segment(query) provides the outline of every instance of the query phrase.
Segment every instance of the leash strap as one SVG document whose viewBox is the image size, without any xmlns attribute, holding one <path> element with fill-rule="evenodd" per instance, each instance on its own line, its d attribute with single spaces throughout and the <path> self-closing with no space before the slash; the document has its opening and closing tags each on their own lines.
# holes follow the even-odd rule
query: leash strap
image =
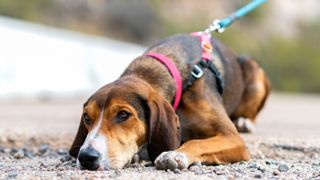
<svg viewBox="0 0 320 180">
<path fill-rule="evenodd" d="M 181 99 L 182 93 L 182 80 L 181 75 L 178 69 L 172 60 L 166 56 L 158 53 L 150 52 L 144 55 L 145 56 L 150 57 L 157 60 L 167 67 L 171 75 L 174 79 L 176 83 L 176 91 L 173 107 L 175 110 L 177 109 Z"/>
<path fill-rule="evenodd" d="M 214 31 L 221 33 L 235 21 L 239 19 L 255 9 L 267 1 L 268 0 L 253 0 L 253 1 L 244 6 L 226 18 L 219 20 L 221 19 L 214 20 L 208 27 L 205 31 L 208 34 Z"/>
</svg>

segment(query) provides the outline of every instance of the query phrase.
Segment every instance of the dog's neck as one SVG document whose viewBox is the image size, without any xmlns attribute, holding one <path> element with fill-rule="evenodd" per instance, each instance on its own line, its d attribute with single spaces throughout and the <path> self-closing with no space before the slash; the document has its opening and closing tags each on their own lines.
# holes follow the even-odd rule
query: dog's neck
<svg viewBox="0 0 320 180">
<path fill-rule="evenodd" d="M 149 57 L 140 57 L 136 59 L 128 66 L 128 67 L 122 75 L 122 76 L 133 75 L 141 79 L 142 79 L 148 83 L 162 96 L 167 100 L 172 103 L 175 96 L 176 87 L 175 86 L 175 82 L 167 68 L 164 65 L 157 61 Z"/>
</svg>

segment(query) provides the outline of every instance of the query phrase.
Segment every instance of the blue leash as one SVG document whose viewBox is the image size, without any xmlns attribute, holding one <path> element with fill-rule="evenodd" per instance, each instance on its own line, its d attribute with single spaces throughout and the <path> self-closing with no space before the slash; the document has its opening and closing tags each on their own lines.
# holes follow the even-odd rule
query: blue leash
<svg viewBox="0 0 320 180">
<path fill-rule="evenodd" d="M 220 33 L 222 33 L 225 29 L 226 28 L 230 26 L 234 21 L 239 19 L 244 16 L 248 13 L 252 11 L 267 1 L 268 0 L 253 0 L 253 1 L 244 6 L 226 18 L 219 20 L 221 19 L 214 20 L 204 32 L 209 33 L 216 31 Z"/>
</svg>

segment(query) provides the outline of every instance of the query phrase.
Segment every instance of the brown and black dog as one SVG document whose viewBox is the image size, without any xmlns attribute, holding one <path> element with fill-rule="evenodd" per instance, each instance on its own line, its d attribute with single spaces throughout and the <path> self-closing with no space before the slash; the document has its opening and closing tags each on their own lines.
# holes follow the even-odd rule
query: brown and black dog
<svg viewBox="0 0 320 180">
<path fill-rule="evenodd" d="M 219 51 L 221 58 L 212 60 L 223 77 L 224 89 L 222 96 L 217 90 L 217 84 L 215 76 L 210 70 L 204 68 L 204 75 L 183 91 L 181 101 L 176 112 L 172 106 L 176 89 L 175 82 L 168 70 L 163 64 L 150 57 L 141 56 L 132 61 L 120 78 L 113 82 L 104 86 L 92 95 L 83 106 L 83 111 L 78 131 L 69 153 L 77 159 L 77 165 L 80 169 L 99 170 L 123 168 L 143 146 L 147 145 L 149 156 L 158 169 L 183 169 L 196 162 L 211 164 L 221 164 L 245 160 L 249 160 L 250 156 L 242 139 L 237 131 L 251 131 L 257 115 L 263 106 L 270 90 L 270 84 L 264 72 L 254 60 L 249 58 L 240 58 L 219 42 L 212 38 L 212 42 Z M 193 64 L 200 60 L 202 51 L 198 37 L 185 34 L 170 37 L 151 47 L 146 51 L 160 53 L 170 58 L 178 68 L 182 76 L 183 84 L 187 83 Z"/>
</svg>

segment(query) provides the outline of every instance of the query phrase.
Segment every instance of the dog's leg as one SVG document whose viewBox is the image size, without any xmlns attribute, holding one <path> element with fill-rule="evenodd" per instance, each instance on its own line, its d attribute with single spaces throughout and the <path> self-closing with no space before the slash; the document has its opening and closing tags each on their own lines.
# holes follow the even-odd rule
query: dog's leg
<svg viewBox="0 0 320 180">
<path fill-rule="evenodd" d="M 214 137 L 209 138 L 200 140 L 192 140 L 188 141 L 175 151 L 164 152 L 158 156 L 155 162 L 156 169 L 169 169 L 173 170 L 177 168 L 182 169 L 188 168 L 192 164 L 198 162 L 208 164 L 222 164 L 241 161 L 244 160 L 249 160 L 250 156 L 242 140 L 238 135 L 234 134 L 235 135 L 218 135 Z"/>
<path fill-rule="evenodd" d="M 198 80 L 197 85 L 192 89 L 188 91 L 183 95 L 182 106 L 178 113 L 181 119 L 182 134 L 189 136 L 184 144 L 174 151 L 164 152 L 157 157 L 155 161 L 155 165 L 157 169 L 173 169 L 177 168 L 182 169 L 186 168 L 193 163 L 198 162 L 210 164 L 221 164 L 240 161 L 243 160 L 249 160 L 250 156 L 243 141 L 237 131 L 234 125 L 228 116 L 220 100 L 210 92 L 210 90 L 206 88 L 201 88 L 204 82 L 204 81 Z"/>
<path fill-rule="evenodd" d="M 256 61 L 251 58 L 247 57 L 239 57 L 238 60 L 241 66 L 243 73 L 243 77 L 245 84 L 245 89 L 240 103 L 238 107 L 235 112 L 231 116 L 231 118 L 235 124 L 239 132 L 253 132 L 255 128 L 255 123 L 257 114 L 261 110 L 264 105 L 270 90 L 270 83 L 263 70 L 257 63 Z"/>
</svg>

